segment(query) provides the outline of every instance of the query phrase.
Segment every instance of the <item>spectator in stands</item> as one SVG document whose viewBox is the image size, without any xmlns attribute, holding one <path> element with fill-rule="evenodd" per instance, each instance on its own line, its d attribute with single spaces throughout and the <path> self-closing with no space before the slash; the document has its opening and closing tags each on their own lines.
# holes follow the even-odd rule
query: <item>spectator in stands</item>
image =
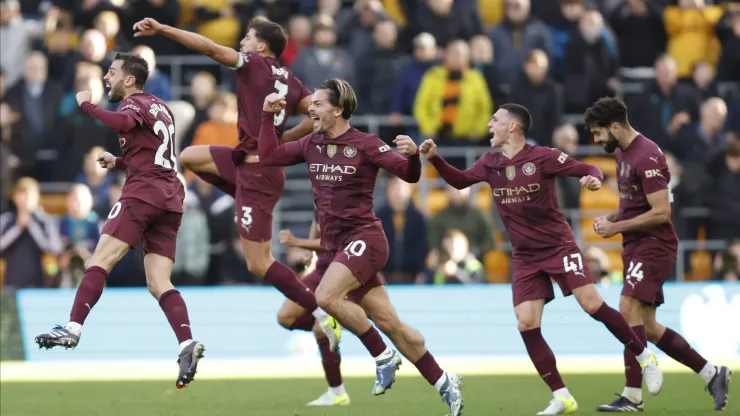
<svg viewBox="0 0 740 416">
<path fill-rule="evenodd" d="M 78 62 L 76 65 L 76 70 L 74 84 L 73 88 L 69 89 L 62 97 L 59 103 L 58 115 L 61 120 L 76 112 L 80 112 L 76 99 L 77 91 L 90 90 L 91 80 L 97 79 L 102 81 L 103 75 L 103 71 L 100 66 L 87 62 Z M 94 104 L 103 107 L 108 107 L 107 97 L 100 97 L 99 101 Z"/>
<path fill-rule="evenodd" d="M 77 64 L 80 62 L 86 62 L 100 66 L 101 70 L 106 73 L 112 61 L 107 56 L 107 46 L 105 38 L 98 30 L 90 29 L 83 32 L 77 51 L 64 61 L 66 65 L 63 74 L 60 78 L 64 89 L 73 89 L 77 70 Z"/>
<path fill-rule="evenodd" d="M 40 287 L 50 287 L 53 278 L 43 269 L 42 256 L 46 253 L 56 255 L 61 252 L 62 245 L 59 233 L 59 227 L 54 218 L 49 215 L 39 206 L 40 193 L 38 181 L 25 176 L 17 181 L 12 197 L 16 210 L 6 212 L 0 215 L 0 258 L 4 259 L 6 264 L 5 277 L 3 284 L 5 290 Z"/>
<path fill-rule="evenodd" d="M 399 52 L 396 45 L 398 29 L 393 21 L 386 19 L 376 23 L 373 36 L 374 43 L 371 50 L 362 58 L 362 62 L 358 66 L 358 82 L 356 89 L 360 105 L 358 109 L 361 113 L 370 114 L 386 114 L 391 105 L 395 80 L 407 61 L 405 55 Z"/>
<path fill-rule="evenodd" d="M 466 146 L 488 137 L 487 123 L 492 113 L 492 100 L 483 76 L 477 71 L 470 68 L 468 43 L 462 40 L 449 43 L 445 51 L 444 64 L 433 67 L 424 75 L 414 105 L 414 115 L 417 120 L 419 129 L 424 136 L 439 139 L 442 146 Z"/>
<path fill-rule="evenodd" d="M 5 93 L 7 84 L 5 75 L 2 71 L 2 69 L 0 69 L 0 100 L 1 102 L 4 98 Z"/>
<path fill-rule="evenodd" d="M 299 53 L 311 43 L 311 38 L 312 24 L 310 19 L 303 15 L 296 15 L 291 17 L 288 26 L 289 37 L 284 51 L 280 58 L 283 63 L 288 66 L 292 66 Z"/>
<path fill-rule="evenodd" d="M 195 74 L 190 83 L 190 98 L 195 110 L 195 115 L 190 127 L 181 144 L 181 150 L 192 144 L 195 132 L 199 125 L 207 120 L 210 107 L 216 97 L 217 89 L 217 85 L 215 77 L 209 72 L 202 71 Z"/>
<path fill-rule="evenodd" d="M 665 150 L 671 150 L 682 163 L 703 163 L 715 150 L 723 147 L 724 141 L 723 129 L 728 111 L 726 103 L 721 98 L 715 97 L 704 101 L 700 109 L 700 116 L 698 122 L 685 125 L 680 129 Z"/>
<path fill-rule="evenodd" d="M 443 284 L 463 284 L 480 283 L 485 282 L 485 275 L 482 263 L 470 252 L 468 239 L 462 232 L 456 229 L 451 229 L 445 233 L 442 243 L 442 248 L 437 266 L 432 273 L 427 273 L 425 283 L 438 285 Z"/>
<path fill-rule="evenodd" d="M 556 187 L 558 203 L 561 209 L 578 209 L 580 205 L 580 193 L 581 189 L 579 179 L 575 177 L 556 177 Z M 561 125 L 555 129 L 552 140 L 553 146 L 564 152 L 570 156 L 575 158 L 578 147 L 579 137 L 576 128 L 571 124 L 566 123 Z"/>
<path fill-rule="evenodd" d="M 68 194 L 67 201 L 67 213 L 60 218 L 59 225 L 63 251 L 59 257 L 59 265 L 61 272 L 61 278 L 60 287 L 76 287 L 86 271 L 85 262 L 90 259 L 100 236 L 100 218 L 93 210 L 93 198 L 89 188 L 81 183 L 73 187 Z"/>
<path fill-rule="evenodd" d="M 707 232 L 707 240 L 725 240 L 740 237 L 740 198 L 737 197 L 740 193 L 740 142 L 732 140 L 728 143 L 727 147 L 709 160 L 707 169 L 712 180 L 706 190 L 708 195 L 709 206 L 711 211 L 711 215 Z M 736 137 L 740 137 L 740 132 L 732 132 Z"/>
<path fill-rule="evenodd" d="M 645 92 L 630 107 L 630 119 L 635 128 L 662 147 L 668 148 L 670 144 L 670 138 L 683 126 L 690 123 L 697 113 L 700 101 L 699 93 L 692 87 L 678 83 L 676 64 L 675 60 L 667 55 L 663 55 L 655 61 L 655 82 L 648 86 Z"/>
<path fill-rule="evenodd" d="M 461 231 L 469 241 L 471 251 L 477 258 L 481 258 L 487 252 L 494 248 L 493 233 L 492 226 L 484 213 L 471 204 L 470 189 L 458 190 L 448 185 L 447 192 L 449 205 L 429 220 L 427 228 L 428 242 L 430 253 L 439 256 L 442 248 L 442 241 L 447 232 L 453 228 Z"/>
<path fill-rule="evenodd" d="M 414 282 L 416 278 L 424 269 L 425 260 L 427 255 L 427 243 L 426 220 L 411 199 L 411 185 L 395 177 L 388 179 L 386 190 L 387 194 L 386 204 L 378 210 L 377 215 L 381 222 L 389 244 L 389 257 L 383 272 L 386 280 L 392 284 L 409 284 Z"/>
<path fill-rule="evenodd" d="M 204 277 L 208 268 L 210 257 L 209 230 L 206 216 L 199 207 L 197 198 L 192 198 L 186 195 L 181 223 L 177 236 L 177 248 L 173 270 L 173 282 L 178 285 L 202 285 Z M 187 190 L 187 185 L 184 177 L 178 173 L 179 178 Z"/>
<path fill-rule="evenodd" d="M 422 79 L 427 70 L 437 63 L 437 46 L 436 41 L 432 35 L 428 33 L 421 33 L 413 39 L 413 60 L 406 65 L 400 72 L 395 80 L 393 95 L 390 108 L 390 124 L 399 126 L 402 122 L 402 117 L 412 115 L 415 98 Z"/>
<path fill-rule="evenodd" d="M 348 22 L 354 19 L 356 12 L 350 8 L 342 7 L 342 0 L 310 0 L 315 9 L 315 15 L 325 15 L 330 17 L 337 22 Z M 368 1 L 361 1 L 359 2 L 355 2 L 355 7 L 359 8 L 361 6 L 367 5 Z M 370 8 L 378 9 L 377 4 L 369 4 Z M 349 39 L 340 39 L 344 42 Z"/>
<path fill-rule="evenodd" d="M 108 150 L 97 146 L 92 148 L 86 153 L 83 164 L 83 171 L 79 173 L 75 179 L 76 183 L 87 185 L 93 196 L 93 209 L 102 217 L 107 217 L 109 211 L 112 206 L 109 202 L 110 194 L 110 189 L 115 181 L 114 175 L 110 173 L 108 169 L 102 168 L 97 161 L 97 155 Z"/>
<path fill-rule="evenodd" d="M 605 29 L 603 19 L 600 13 L 596 11 L 586 11 L 581 16 L 577 32 L 571 36 L 565 47 L 565 72 L 563 76 L 564 88 L 565 111 L 569 113 L 578 113 L 603 96 L 613 96 L 619 88 L 618 76 L 619 61 L 616 50 L 608 46 L 602 36 Z"/>
<path fill-rule="evenodd" d="M 195 177 L 188 190 L 188 195 L 191 200 L 206 216 L 209 231 L 210 247 L 208 251 L 210 255 L 209 266 L 203 281 L 204 285 L 215 285 L 220 279 L 219 273 L 224 256 L 231 244 L 232 233 L 234 228 L 234 199 L 198 177 Z"/>
<path fill-rule="evenodd" d="M 236 94 L 229 92 L 220 92 L 216 96 L 209 108 L 208 115 L 209 119 L 197 126 L 194 135 L 192 145 L 216 145 L 234 147 L 239 143 L 237 128 L 238 108 Z M 187 178 L 192 179 L 195 175 L 188 171 Z"/>
<path fill-rule="evenodd" d="M 146 17 L 152 18 L 164 25 L 170 25 L 176 27 L 181 15 L 181 6 L 179 0 L 128 0 L 130 13 L 128 15 L 129 23 L 122 26 L 131 28 L 134 23 Z M 137 43 L 143 44 L 150 47 L 159 55 L 169 55 L 183 53 L 183 48 L 178 44 L 163 36 L 153 36 L 137 38 Z"/>
<path fill-rule="evenodd" d="M 715 67 L 706 61 L 701 61 L 694 65 L 692 73 L 692 84 L 699 94 L 700 98 L 704 100 L 712 97 L 716 97 L 720 96 L 716 79 L 716 74 Z"/>
<path fill-rule="evenodd" d="M 506 0 L 506 16 L 503 22 L 495 27 L 490 34 L 494 46 L 494 50 L 498 58 L 495 61 L 498 72 L 502 78 L 502 83 L 508 85 L 510 89 L 516 84 L 520 76 L 521 69 L 533 49 L 539 49 L 545 52 L 548 57 L 552 54 L 552 41 L 547 26 L 537 18 L 530 16 L 531 5 L 530 0 Z"/>
<path fill-rule="evenodd" d="M 192 2 L 194 6 L 195 17 L 194 22 L 196 26 L 196 32 L 204 36 L 218 44 L 228 47 L 233 47 L 237 45 L 242 34 L 242 27 L 236 10 L 234 6 L 235 2 L 220 0 L 197 0 Z"/>
<path fill-rule="evenodd" d="M 20 125 L 30 133 L 31 145 L 35 152 L 56 149 L 54 145 L 54 134 L 57 121 L 57 114 L 58 104 L 63 92 L 59 85 L 48 80 L 48 62 L 45 56 L 40 52 L 32 52 L 26 60 L 23 79 L 8 91 L 6 98 L 8 102 L 20 115 Z M 51 179 L 53 158 L 49 155 L 42 153 L 36 153 L 37 161 L 34 176 L 46 180 Z"/>
<path fill-rule="evenodd" d="M 121 51 L 128 51 L 131 46 L 127 38 L 120 33 L 120 22 L 118 16 L 118 14 L 112 11 L 103 11 L 97 15 L 95 19 L 94 28 L 96 29 L 104 35 L 106 42 L 106 49 L 108 52 Z"/>
<path fill-rule="evenodd" d="M 720 280 L 726 282 L 738 282 L 740 279 L 740 239 L 736 238 L 728 241 L 726 250 L 715 255 L 713 266 L 713 280 Z"/>
<path fill-rule="evenodd" d="M 482 74 L 485 80 L 494 104 L 493 111 L 495 111 L 499 105 L 503 104 L 506 100 L 501 78 L 498 73 L 494 61 L 494 54 L 493 45 L 490 39 L 487 35 L 476 35 L 470 40 L 469 45 L 471 53 L 470 57 L 471 61 L 471 66 Z"/>
<path fill-rule="evenodd" d="M 690 78 L 694 64 L 701 61 L 708 61 L 714 65 L 718 62 L 719 51 L 715 34 L 715 26 L 722 15 L 722 8 L 718 6 L 706 6 L 704 0 L 679 0 L 678 5 L 667 6 L 664 11 L 665 28 L 668 35 L 668 54 L 676 60 L 678 78 Z"/>
<path fill-rule="evenodd" d="M 349 51 L 356 63 L 361 60 L 373 49 L 375 25 L 380 21 L 389 19 L 384 12 L 383 7 L 379 0 L 358 0 L 351 11 L 340 13 L 336 21 L 338 44 L 345 48 Z"/>
<path fill-rule="evenodd" d="M 589 246 L 584 251 L 584 257 L 587 264 L 594 277 L 595 283 L 607 286 L 613 281 L 610 275 L 610 271 L 611 263 L 607 254 L 603 249 L 595 246 Z"/>
<path fill-rule="evenodd" d="M 147 61 L 149 71 L 149 75 L 143 91 L 152 94 L 166 102 L 172 99 L 172 85 L 167 75 L 157 69 L 156 56 L 154 51 L 148 46 L 141 45 L 134 48 L 131 52 L 143 58 Z"/>
<path fill-rule="evenodd" d="M 665 52 L 667 41 L 660 5 L 648 0 L 627 0 L 618 6 L 609 19 L 609 24 L 618 39 L 619 53 L 623 66 L 629 68 L 652 67 L 656 59 Z"/>
<path fill-rule="evenodd" d="M 16 175 L 16 169 L 21 165 L 22 161 L 15 153 L 12 149 L 13 142 L 19 141 L 23 145 L 24 139 L 13 139 L 13 130 L 12 126 L 17 122 L 18 118 L 17 113 L 13 112 L 8 104 L 0 102 L 0 189 L 9 189 L 12 185 L 13 180 Z M 7 196 L 6 192 L 0 192 L 0 212 L 4 212 L 7 208 Z"/>
<path fill-rule="evenodd" d="M 704 204 L 701 199 L 703 191 L 696 186 L 706 186 L 706 175 L 704 171 L 704 167 L 699 164 L 688 164 L 689 174 L 694 176 L 688 176 L 684 175 L 684 167 L 671 152 L 664 151 L 669 172 L 671 177 L 668 185 L 673 198 L 671 210 L 672 220 L 680 240 L 681 239 L 696 239 L 699 225 L 705 223 L 694 217 L 685 218 L 682 214 L 682 209 L 689 207 L 700 207 Z M 690 262 L 687 258 L 686 265 L 690 267 Z"/>
<path fill-rule="evenodd" d="M 508 101 L 526 106 L 532 115 L 532 119 L 536 121 L 531 128 L 528 137 L 533 139 L 540 145 L 549 146 L 555 129 L 560 122 L 563 111 L 563 92 L 561 86 L 548 76 L 549 62 L 548 58 L 544 51 L 534 49 L 529 55 L 523 66 L 523 72 L 525 76 L 521 77 L 508 97 Z"/>
<path fill-rule="evenodd" d="M 718 78 L 723 81 L 727 81 L 740 82 L 740 3 L 730 3 L 726 12 L 716 27 L 716 34 L 721 44 L 721 54 L 718 66 Z"/>
<path fill-rule="evenodd" d="M 48 35 L 44 44 L 44 51 L 49 61 L 49 77 L 64 88 L 69 87 L 65 83 L 67 80 L 63 78 L 68 75 L 68 71 L 71 66 L 74 66 L 77 61 L 77 56 L 75 48 L 78 40 L 78 36 L 73 27 L 58 27 L 56 30 Z"/>
<path fill-rule="evenodd" d="M 52 31 L 56 26 L 59 13 L 59 9 L 51 8 L 42 21 L 36 21 L 23 18 L 20 13 L 20 2 L 16 0 L 1 0 L 0 5 L 0 49 L 2 53 L 0 57 L 0 66 L 5 74 L 7 85 L 11 86 L 21 79 L 23 67 L 18 64 L 25 61 L 33 47 L 33 42 L 43 38 L 45 34 Z"/>
<path fill-rule="evenodd" d="M 426 0 L 417 4 L 415 13 L 411 21 L 411 26 L 414 34 L 424 32 L 430 33 L 436 38 L 438 43 L 444 46 L 457 39 L 470 40 L 473 36 L 485 33 L 476 2 L 447 0 Z"/>
<path fill-rule="evenodd" d="M 353 84 L 355 83 L 355 64 L 351 54 L 344 49 L 336 45 L 337 34 L 333 22 L 325 18 L 314 26 L 313 39 L 313 45 L 304 49 L 298 56 L 292 67 L 294 74 L 310 89 L 316 88 L 324 80 L 330 78 L 342 78 Z"/>
<path fill-rule="evenodd" d="M 59 181 L 73 181 L 77 178 L 87 153 L 95 146 L 115 155 L 121 155 L 119 142 L 117 134 L 88 115 L 79 106 L 75 106 L 73 111 L 65 116 L 58 124 L 55 136 L 57 142 L 59 158 L 55 171 L 55 179 Z M 105 91 L 102 79 L 98 77 L 92 77 L 78 81 L 78 89 L 92 91 L 90 103 L 98 105 L 102 102 Z"/>
</svg>

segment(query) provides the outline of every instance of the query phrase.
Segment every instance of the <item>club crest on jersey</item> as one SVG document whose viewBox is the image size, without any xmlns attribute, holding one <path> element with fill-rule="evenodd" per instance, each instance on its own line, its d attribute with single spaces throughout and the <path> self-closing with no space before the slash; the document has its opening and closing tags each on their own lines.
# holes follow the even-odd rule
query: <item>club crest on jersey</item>
<svg viewBox="0 0 740 416">
<path fill-rule="evenodd" d="M 522 171 L 525 175 L 530 176 L 534 174 L 536 170 L 535 165 L 531 162 L 526 162 L 522 167 Z"/>
<path fill-rule="evenodd" d="M 514 166 L 507 166 L 505 170 L 506 174 L 506 176 L 509 180 L 513 180 L 514 179 L 516 175 L 516 171 Z"/>
<path fill-rule="evenodd" d="M 346 145 L 344 148 L 343 152 L 344 156 L 348 158 L 352 158 L 357 154 L 357 150 L 354 146 L 350 145 Z"/>
<path fill-rule="evenodd" d="M 122 137 L 119 137 L 119 144 L 122 149 L 126 144 L 126 139 Z"/>
<path fill-rule="evenodd" d="M 329 158 L 333 158 L 336 155 L 337 151 L 337 145 L 333 144 L 328 144 L 327 147 L 327 155 Z"/>
</svg>

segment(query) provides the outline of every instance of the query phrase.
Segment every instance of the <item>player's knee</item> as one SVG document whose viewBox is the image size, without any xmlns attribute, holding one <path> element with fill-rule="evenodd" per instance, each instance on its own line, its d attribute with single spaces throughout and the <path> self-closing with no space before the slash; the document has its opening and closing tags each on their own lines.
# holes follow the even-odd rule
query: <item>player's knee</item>
<svg viewBox="0 0 740 416">
<path fill-rule="evenodd" d="M 521 314 L 517 317 L 518 323 L 518 330 L 521 332 L 527 331 L 538 328 L 540 326 L 540 322 L 536 318 L 535 316 L 530 316 L 525 314 Z"/>
<path fill-rule="evenodd" d="M 382 332 L 390 337 L 395 333 L 399 332 L 402 328 L 402 323 L 397 315 L 388 313 L 377 313 L 377 312 L 373 314 L 373 322 L 378 329 Z"/>
<path fill-rule="evenodd" d="M 191 146 L 183 149 L 179 156 L 180 161 L 184 167 L 193 171 L 196 172 L 200 171 L 202 166 L 207 162 L 207 158 L 204 157 L 204 150 L 198 146 Z M 208 151 L 207 147 L 205 150 Z"/>
<path fill-rule="evenodd" d="M 317 304 L 320 308 L 330 313 L 331 314 L 334 309 L 334 305 L 340 300 L 340 297 L 335 295 L 331 291 L 327 290 L 322 290 L 321 286 L 318 287 L 315 293 L 315 296 Z"/>
<path fill-rule="evenodd" d="M 290 329 L 294 323 L 297 317 L 291 311 L 284 308 L 282 308 L 278 311 L 277 318 L 279 325 L 286 329 Z"/>
<path fill-rule="evenodd" d="M 637 299 L 625 296 L 622 296 L 620 300 L 620 313 L 624 316 L 627 321 L 631 323 L 635 321 L 641 321 L 642 319 L 641 312 L 642 306 Z"/>
<path fill-rule="evenodd" d="M 653 344 L 657 344 L 662 336 L 664 332 L 664 328 L 658 323 L 654 320 L 650 321 L 644 320 L 643 324 L 644 324 L 646 339 Z"/>
<path fill-rule="evenodd" d="M 128 249 L 128 247 L 120 247 L 111 244 L 97 247 L 90 259 L 86 263 L 86 268 L 94 267 L 99 267 L 104 269 L 109 272 L 115 265 Z"/>
<path fill-rule="evenodd" d="M 247 268 L 249 272 L 258 277 L 263 278 L 266 274 L 272 262 L 265 261 L 261 261 L 256 259 L 253 261 L 250 259 L 248 259 L 247 264 Z"/>
</svg>

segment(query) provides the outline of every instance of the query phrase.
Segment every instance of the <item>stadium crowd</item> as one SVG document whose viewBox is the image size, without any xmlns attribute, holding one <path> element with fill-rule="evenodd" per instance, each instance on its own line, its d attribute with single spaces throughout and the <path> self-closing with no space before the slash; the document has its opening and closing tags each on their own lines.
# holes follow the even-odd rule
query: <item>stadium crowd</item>
<svg viewBox="0 0 740 416">
<path fill-rule="evenodd" d="M 617 238 L 605 242 L 590 228 L 596 213 L 614 209 L 618 200 L 615 161 L 590 146 L 590 138 L 578 123 L 585 108 L 602 95 L 620 95 L 628 103 L 632 125 L 663 148 L 671 164 L 674 221 L 682 240 L 695 241 L 681 265 L 687 279 L 736 281 L 740 271 L 740 3 L 697 0 L 664 1 L 632 0 L 329 0 L 85 0 L 81 1 L 1 0 L 0 5 L 0 143 L 2 199 L 0 250 L 4 288 L 75 286 L 98 239 L 101 224 L 120 195 L 122 178 L 97 166 L 95 157 L 102 149 L 120 155 L 117 136 L 76 107 L 75 91 L 91 90 L 94 104 L 108 109 L 102 78 L 116 52 L 132 50 L 149 61 L 151 74 L 145 90 L 167 101 L 176 115 L 178 149 L 194 144 L 237 145 L 235 79 L 230 71 L 193 59 L 192 52 L 162 37 L 133 38 L 132 23 L 146 16 L 197 32 L 225 46 L 237 46 L 251 17 L 262 15 L 284 25 L 291 38 L 281 60 L 311 89 L 328 77 L 349 79 L 359 94 L 359 114 L 380 121 L 379 135 L 385 142 L 404 132 L 417 139 L 433 138 L 448 151 L 488 146 L 487 122 L 498 105 L 511 101 L 528 106 L 534 120 L 530 141 L 558 148 L 604 170 L 607 185 L 598 193 L 581 195 L 577 180 L 560 180 L 558 196 L 562 209 L 582 212 L 570 220 L 579 224 L 588 264 L 605 283 L 622 279 Z M 427 166 L 423 180 L 430 191 L 389 177 L 377 210 L 392 249 L 385 273 L 388 282 L 425 284 L 507 282 L 510 278 L 505 232 L 492 206 L 490 189 L 441 189 L 434 170 Z M 259 284 L 246 270 L 235 230 L 232 199 L 189 172 L 182 172 L 188 188 L 173 280 L 176 285 Z M 109 274 L 108 286 L 144 286 L 140 246 Z M 303 272 L 301 252 L 287 250 L 287 263 Z M 451 162 L 464 167 L 466 159 L 452 157 Z"/>
</svg>

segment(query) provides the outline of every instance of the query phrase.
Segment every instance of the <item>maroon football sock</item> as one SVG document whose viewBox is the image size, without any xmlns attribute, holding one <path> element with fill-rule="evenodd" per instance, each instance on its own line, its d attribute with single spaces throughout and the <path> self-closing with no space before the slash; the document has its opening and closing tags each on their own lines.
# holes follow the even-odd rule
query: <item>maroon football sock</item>
<svg viewBox="0 0 740 416">
<path fill-rule="evenodd" d="M 592 316 L 592 318 L 603 323 L 609 331 L 635 355 L 641 354 L 645 349 L 645 344 L 637 335 L 629 325 L 623 316 L 616 310 L 610 307 L 604 302 L 601 306 Z"/>
<path fill-rule="evenodd" d="M 300 281 L 292 270 L 285 265 L 275 260 L 265 273 L 264 280 L 273 286 L 289 299 L 310 312 L 315 311 L 318 307 L 313 292 Z"/>
<path fill-rule="evenodd" d="M 162 294 L 159 299 L 159 303 L 176 335 L 177 339 L 179 343 L 192 339 L 192 334 L 186 305 L 179 292 L 175 289 L 171 289 Z"/>
<path fill-rule="evenodd" d="M 305 313 L 299 317 L 290 325 L 288 329 L 293 330 L 297 330 L 312 331 L 315 320 L 314 316 L 310 313 Z"/>
<path fill-rule="evenodd" d="M 566 387 L 557 368 L 555 356 L 547 343 L 542 336 L 540 327 L 529 330 L 520 332 L 531 360 L 541 377 L 553 392 L 557 390 Z"/>
<path fill-rule="evenodd" d="M 441 378 L 444 372 L 440 367 L 434 358 L 428 350 L 421 358 L 414 363 L 414 364 L 423 377 L 427 380 L 430 385 L 434 386 L 437 381 Z"/>
<path fill-rule="evenodd" d="M 625 386 L 631 388 L 642 388 L 642 370 L 636 358 L 636 356 L 630 349 L 624 348 L 624 361 L 626 382 Z M 645 346 L 647 342 L 644 325 L 640 325 L 638 326 L 633 326 L 632 329 Z"/>
<path fill-rule="evenodd" d="M 360 340 L 370 353 L 372 357 L 377 357 L 383 353 L 387 348 L 385 343 L 380 335 L 374 326 L 371 326 L 366 332 L 359 336 Z"/>
<path fill-rule="evenodd" d="M 92 308 L 101 297 L 107 277 L 107 270 L 97 266 L 93 266 L 87 269 L 81 282 L 77 290 L 70 316 L 70 321 L 83 325 Z"/>
<path fill-rule="evenodd" d="M 194 172 L 195 174 L 206 182 L 212 185 L 228 195 L 235 197 L 236 186 L 220 177 L 220 176 L 205 172 Z"/>
<path fill-rule="evenodd" d="M 669 328 L 666 328 L 666 330 L 656 345 L 669 356 L 688 367 L 698 374 L 704 367 L 707 363 L 707 360 L 697 353 L 682 336 Z"/>
<path fill-rule="evenodd" d="M 342 378 L 340 369 L 341 361 L 341 357 L 338 351 L 336 352 L 331 352 L 329 340 L 325 338 L 319 338 L 317 342 L 322 359 L 322 363 L 324 370 L 327 382 L 330 387 L 339 387 L 342 383 Z"/>
</svg>

